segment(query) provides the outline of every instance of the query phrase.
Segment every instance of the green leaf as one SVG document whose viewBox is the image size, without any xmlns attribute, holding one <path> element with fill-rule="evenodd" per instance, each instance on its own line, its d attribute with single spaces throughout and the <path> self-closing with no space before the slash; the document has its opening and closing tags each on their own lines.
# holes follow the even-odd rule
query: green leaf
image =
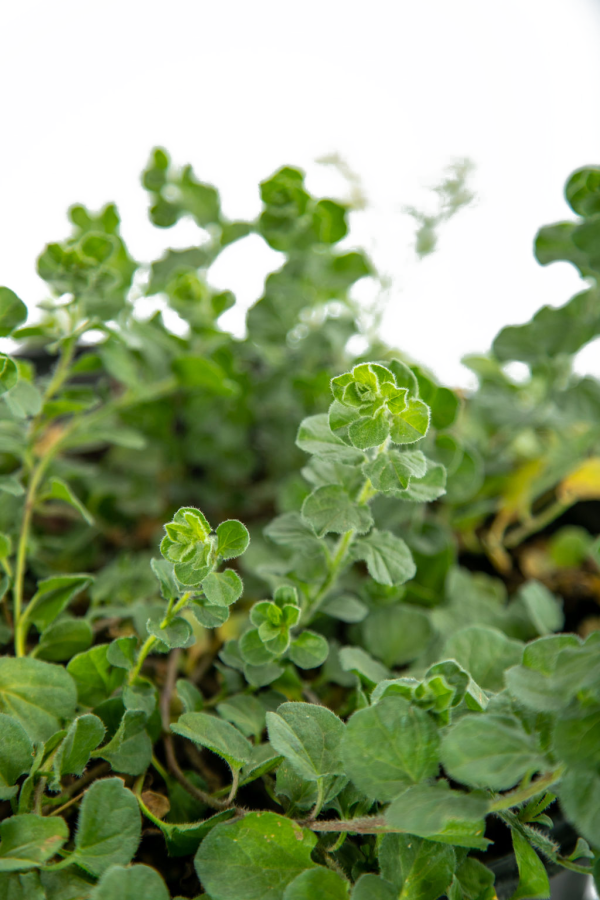
<svg viewBox="0 0 600 900">
<path fill-rule="evenodd" d="M 445 467 L 437 463 L 427 460 L 427 472 L 421 477 L 413 477 L 406 489 L 395 494 L 398 498 L 408 502 L 421 503 L 427 503 L 432 502 L 445 494 L 447 477 Z"/>
<path fill-rule="evenodd" d="M 351 595 L 344 594 L 327 600 L 320 608 L 321 612 L 347 623 L 356 623 L 365 619 L 369 611 L 367 606 L 355 597 Z"/>
<path fill-rule="evenodd" d="M 523 645 L 520 641 L 512 640 L 496 629 L 474 625 L 458 631 L 447 640 L 443 652 L 443 657 L 456 660 L 484 690 L 501 691 L 504 687 L 504 676 L 505 670 L 521 661 L 523 653 Z"/>
<path fill-rule="evenodd" d="M 325 775 L 344 775 L 340 751 L 340 744 L 346 727 L 335 714 L 324 707 L 308 703 L 288 702 L 279 706 L 277 712 L 268 712 L 266 717 L 270 742 L 276 751 L 288 760 L 298 775 L 309 781 L 317 781 Z"/>
<path fill-rule="evenodd" d="M 384 410 L 378 414 L 372 417 L 360 417 L 349 425 L 348 432 L 348 436 L 353 446 L 360 450 L 364 450 L 381 445 L 389 435 L 391 429 Z"/>
<path fill-rule="evenodd" d="M 362 628 L 364 640 L 367 650 L 374 656 L 380 659 L 390 668 L 403 665 L 417 658 L 432 638 L 433 630 L 427 615 L 419 610 L 409 606 L 395 605 L 374 610 L 366 619 Z"/>
<path fill-rule="evenodd" d="M 87 589 L 93 580 L 93 576 L 82 574 L 54 576 L 38 582 L 37 590 L 26 609 L 26 616 L 34 624 L 38 631 L 43 632 L 69 604 L 78 594 Z"/>
<path fill-rule="evenodd" d="M 76 685 L 79 702 L 85 706 L 94 707 L 110 697 L 117 688 L 123 683 L 126 673 L 122 667 L 112 667 L 108 661 L 108 649 L 110 645 L 101 644 L 74 657 L 67 666 L 67 671 L 73 678 Z"/>
<path fill-rule="evenodd" d="M 596 771 L 592 772 L 586 769 L 569 769 L 562 777 L 556 789 L 562 810 L 568 821 L 572 823 L 582 836 L 592 844 L 596 846 L 600 844 L 600 776 Z"/>
<path fill-rule="evenodd" d="M 138 643 L 138 639 L 133 635 L 115 639 L 109 644 L 106 657 L 107 662 L 112 666 L 129 670 L 132 668 L 135 663 L 136 651 Z"/>
<path fill-rule="evenodd" d="M 315 535 L 313 530 L 302 518 L 299 512 L 290 512 L 276 517 L 264 530 L 264 534 L 272 541 L 277 544 L 291 547 L 309 556 L 316 556 L 322 554 L 322 547 Z"/>
<path fill-rule="evenodd" d="M 153 558 L 150 563 L 153 571 L 160 585 L 161 594 L 165 600 L 169 601 L 178 599 L 180 595 L 180 590 L 175 577 L 174 572 L 173 564 L 165 559 L 159 559 Z"/>
<path fill-rule="evenodd" d="M 29 772 L 33 761 L 33 745 L 23 726 L 11 716 L 0 712 L 0 800 L 9 799 L 17 793 L 17 788 L 12 787 L 20 776 Z"/>
<path fill-rule="evenodd" d="M 0 396 L 6 394 L 14 388 L 17 383 L 19 377 L 16 363 L 7 355 L 0 353 Z"/>
<path fill-rule="evenodd" d="M 16 872 L 12 873 L 0 873 L 0 897 L 4 900 L 63 900 L 62 895 L 59 899 L 55 894 L 49 895 L 46 894 L 40 882 L 40 876 L 37 871 L 29 871 L 21 873 Z"/>
<path fill-rule="evenodd" d="M 518 595 L 525 607 L 533 625 L 539 635 L 547 635 L 560 630 L 564 622 L 562 606 L 555 596 L 542 584 L 536 581 L 528 581 L 520 588 Z"/>
<path fill-rule="evenodd" d="M 127 865 L 133 857 L 138 847 L 141 836 L 141 817 L 137 801 L 132 792 L 126 789 L 121 779 L 114 777 L 97 781 L 86 791 L 81 806 L 75 838 L 75 848 L 69 859 L 69 863 L 75 863 L 94 876 L 99 877 L 113 865 Z"/>
<path fill-rule="evenodd" d="M 361 648 L 357 647 L 346 646 L 339 652 L 339 658 L 341 666 L 344 671 L 353 672 L 363 681 L 369 685 L 373 686 L 388 678 L 389 674 L 389 670 L 379 662 L 373 658 Z"/>
<path fill-rule="evenodd" d="M 40 815 L 26 814 L 13 816 L 0 823 L 0 872 L 10 872 L 27 870 L 44 863 L 57 853 L 69 837 L 69 830 L 65 821 L 59 817 L 44 817 Z"/>
<path fill-rule="evenodd" d="M 342 754 L 346 773 L 358 788 L 370 798 L 385 801 L 392 800 L 407 787 L 435 776 L 438 770 L 440 740 L 435 724 L 427 712 L 409 705 L 407 701 L 397 696 L 385 697 L 374 706 L 356 712 L 348 722 L 342 745 Z"/>
<path fill-rule="evenodd" d="M 22 485 L 15 476 L 9 475 L 2 475 L 0 478 L 0 491 L 16 496 L 22 496 L 25 492 Z"/>
<path fill-rule="evenodd" d="M 102 758 L 108 761 L 114 771 L 132 775 L 138 775 L 143 773 L 150 763 L 152 755 L 152 742 L 146 731 L 147 713 L 141 710 L 126 710 L 115 734 L 107 744 L 97 750 L 93 751 L 91 755 Z"/>
<path fill-rule="evenodd" d="M 90 758 L 91 752 L 96 749 L 104 737 L 106 729 L 104 723 L 96 716 L 92 714 L 84 714 L 73 721 L 54 758 L 53 770 L 57 786 L 64 775 L 72 775 L 81 776 Z"/>
<path fill-rule="evenodd" d="M 317 897 L 321 900 L 348 900 L 350 883 L 335 871 L 320 866 L 300 873 L 286 888 L 282 900 L 313 900 Z"/>
<path fill-rule="evenodd" d="M 417 838 L 411 835 L 389 834 L 382 838 L 379 856 L 380 867 L 383 878 L 393 884 L 402 900 L 438 900 L 445 893 L 452 880 L 455 868 L 455 853 L 451 847 Z"/>
<path fill-rule="evenodd" d="M 195 641 L 193 630 L 189 622 L 181 616 L 176 616 L 164 627 L 161 626 L 164 619 L 162 612 L 148 619 L 146 624 L 147 632 L 157 638 L 164 647 L 157 648 L 166 652 L 167 649 L 182 648 L 186 648 L 192 645 Z"/>
<path fill-rule="evenodd" d="M 51 624 L 43 633 L 35 652 L 36 657 L 46 660 L 56 662 L 69 660 L 76 654 L 87 650 L 93 642 L 94 637 L 92 628 L 88 621 L 82 618 L 77 619 L 65 618 Z"/>
<path fill-rule="evenodd" d="M 40 896 L 39 900 L 88 900 L 89 894 L 93 886 L 88 880 L 83 878 L 80 871 L 73 865 L 63 870 L 42 871 L 40 875 L 43 892 Z M 27 894 L 24 900 L 38 900 L 38 896 L 31 896 Z"/>
<path fill-rule="evenodd" d="M 423 401 L 415 398 L 409 398 L 406 410 L 392 418 L 391 429 L 391 441 L 397 444 L 413 443 L 425 436 L 429 428 L 430 416 L 430 409 Z"/>
<path fill-rule="evenodd" d="M 261 639 L 258 628 L 253 628 L 245 632 L 240 639 L 238 645 L 243 661 L 253 666 L 258 666 L 267 665 L 275 658 L 276 654 L 269 649 Z"/>
<path fill-rule="evenodd" d="M 584 768 L 594 772 L 600 758 L 600 705 L 580 702 L 576 701 L 563 711 L 554 728 L 553 737 L 553 751 L 559 759 L 575 769 Z"/>
<path fill-rule="evenodd" d="M 313 528 L 316 534 L 321 537 L 330 532 L 341 534 L 347 531 L 352 530 L 360 534 L 367 532 L 374 522 L 368 506 L 356 503 L 340 485 L 330 485 L 318 488 L 309 495 L 305 500 L 302 507 L 302 516 Z"/>
<path fill-rule="evenodd" d="M 371 873 L 361 875 L 354 887 L 351 896 L 351 900 L 398 900 L 398 893 L 391 884 L 379 876 Z"/>
<path fill-rule="evenodd" d="M 305 630 L 295 639 L 291 643 L 289 650 L 289 657 L 299 668 L 306 669 L 310 669 L 315 668 L 323 664 L 327 658 L 329 653 L 329 646 L 327 640 L 321 635 L 311 631 Z"/>
<path fill-rule="evenodd" d="M 302 872 L 315 866 L 310 856 L 317 840 L 314 834 L 286 818 L 270 812 L 262 813 L 251 813 L 231 824 L 221 824 L 214 828 L 201 844 L 195 859 L 196 870 L 204 888 L 214 900 L 283 900 L 286 887 Z"/>
<path fill-rule="evenodd" d="M 227 607 L 239 599 L 243 592 L 243 584 L 236 572 L 231 569 L 226 569 L 223 573 L 212 572 L 205 578 L 201 585 L 206 597 L 210 604 L 214 606 Z"/>
<path fill-rule="evenodd" d="M 421 451 L 407 451 L 401 452 L 393 449 L 379 455 L 372 461 L 365 463 L 362 468 L 365 475 L 369 479 L 376 490 L 393 496 L 399 491 L 403 491 L 408 485 L 412 478 L 423 478 L 427 471 L 427 460 Z"/>
<path fill-rule="evenodd" d="M 71 489 L 65 482 L 55 477 L 50 480 L 48 487 L 44 491 L 42 495 L 42 500 L 54 499 L 62 501 L 68 504 L 79 512 L 83 519 L 90 525 L 94 525 L 94 520 L 91 514 L 76 496 Z"/>
<path fill-rule="evenodd" d="M 225 560 L 238 557 L 244 553 L 248 547 L 250 540 L 249 532 L 243 524 L 237 520 L 227 520 L 219 525 L 216 530 L 217 540 L 217 552 L 220 557 Z"/>
<path fill-rule="evenodd" d="M 220 365 L 213 360 L 204 357 L 187 355 L 178 358 L 173 361 L 173 369 L 181 386 L 193 389 L 201 388 L 204 392 L 209 392 L 218 396 L 229 396 L 239 392 L 238 385 L 226 377 L 226 373 Z"/>
<path fill-rule="evenodd" d="M 191 682 L 184 679 L 178 679 L 176 683 L 176 690 L 184 708 L 184 712 L 198 712 L 202 710 L 204 706 L 204 699 L 200 691 Z"/>
<path fill-rule="evenodd" d="M 232 725 L 214 716 L 201 712 L 190 712 L 182 715 L 177 722 L 170 726 L 173 731 L 210 750 L 225 759 L 233 771 L 239 771 L 244 765 L 250 761 L 252 748 L 248 740 Z"/>
<path fill-rule="evenodd" d="M 139 864 L 129 867 L 113 866 L 104 872 L 100 880 L 89 896 L 91 900 L 141 900 L 170 900 L 170 894 L 162 878 L 156 870 L 143 864 Z"/>
<path fill-rule="evenodd" d="M 244 676 L 250 685 L 257 688 L 263 687 L 276 681 L 280 676 L 284 674 L 284 668 L 276 663 L 273 662 L 260 665 L 245 664 L 243 671 Z"/>
<path fill-rule="evenodd" d="M 27 318 L 27 307 L 18 297 L 13 291 L 6 287 L 0 287 L 0 337 L 7 337 L 13 331 L 24 323 Z"/>
<path fill-rule="evenodd" d="M 74 712 L 77 699 L 76 685 L 69 673 L 63 667 L 29 658 L 17 658 L 5 657 L 0 659 L 0 711 L 12 716 L 20 722 L 29 736 L 34 741 L 47 741 L 61 726 L 62 720 L 71 718 Z"/>
<path fill-rule="evenodd" d="M 512 834 L 513 846 L 519 871 L 519 884 L 517 889 L 513 894 L 510 900 L 547 900 L 550 896 L 550 887 L 548 875 L 542 862 L 533 848 L 523 836 L 513 829 Z"/>
<path fill-rule="evenodd" d="M 349 446 L 331 431 L 327 414 L 321 414 L 304 419 L 300 426 L 296 441 L 297 446 L 305 452 L 316 456 L 351 465 L 362 462 L 365 454 Z"/>
<path fill-rule="evenodd" d="M 250 694 L 236 694 L 219 703 L 216 708 L 220 716 L 237 727 L 246 737 L 255 737 L 257 745 L 260 741 L 260 737 L 266 725 L 266 711 L 264 705 L 254 696 Z"/>
<path fill-rule="evenodd" d="M 447 731 L 442 740 L 441 759 L 448 774 L 457 781 L 471 786 L 497 790 L 503 790 L 513 787 L 524 775 L 540 770 L 544 764 L 536 743 L 536 736 L 527 733 L 516 717 L 491 713 L 471 714 L 461 719 Z"/>
<path fill-rule="evenodd" d="M 373 528 L 369 535 L 354 542 L 352 549 L 353 555 L 357 558 L 365 561 L 370 575 L 378 583 L 390 586 L 399 585 L 413 578 L 416 573 L 416 568 L 410 551 L 404 541 L 387 531 L 383 531 Z"/>
<path fill-rule="evenodd" d="M 490 842 L 482 837 L 485 827 L 484 817 L 488 811 L 488 802 L 483 798 L 449 789 L 446 783 L 438 782 L 432 785 L 419 784 L 410 787 L 391 803 L 385 814 L 386 821 L 395 828 L 421 837 L 470 848 L 485 850 Z"/>
</svg>

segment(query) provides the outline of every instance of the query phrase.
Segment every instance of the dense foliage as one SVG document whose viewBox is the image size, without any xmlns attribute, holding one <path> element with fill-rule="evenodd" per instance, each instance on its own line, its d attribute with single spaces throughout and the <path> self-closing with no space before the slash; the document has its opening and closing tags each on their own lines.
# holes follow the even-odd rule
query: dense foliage
<svg viewBox="0 0 600 900">
<path fill-rule="evenodd" d="M 26 326 L 26 307 L 9 288 L 0 288 L 0 336 L 16 339 L 14 355 L 0 355 L 0 562 L 3 568 L 0 676 L 0 899 L 93 900 L 210 896 L 214 900 L 439 900 L 493 900 L 495 859 L 514 852 L 520 878 L 513 899 L 549 897 L 549 875 L 559 866 L 591 872 L 600 848 L 600 629 L 600 558 L 592 514 L 600 494 L 600 384 L 572 373 L 573 354 L 600 333 L 600 169 L 581 169 L 567 183 L 567 198 L 578 219 L 541 229 L 535 247 L 541 264 L 568 259 L 590 285 L 560 309 L 544 307 L 525 325 L 503 329 L 488 355 L 467 359 L 480 385 L 469 397 L 439 385 L 428 373 L 374 337 L 360 358 L 349 353 L 360 315 L 348 292 L 356 281 L 375 272 L 363 253 L 346 248 L 348 207 L 309 195 L 301 171 L 285 167 L 261 185 L 263 210 L 256 222 L 226 220 L 216 191 L 156 149 L 143 177 L 154 225 L 166 229 L 186 215 L 199 225 L 198 247 L 169 251 L 148 268 L 131 259 L 112 204 L 95 214 L 81 206 L 71 208 L 72 237 L 47 246 L 37 264 L 51 291 L 39 323 Z M 231 292 L 211 290 L 207 271 L 223 249 L 253 232 L 283 256 L 247 317 L 247 337 L 238 339 L 219 327 L 219 317 L 236 302 Z M 144 296 L 160 300 L 172 317 L 139 313 Z M 567 520 L 570 508 L 587 511 L 588 529 Z M 186 325 L 182 336 L 166 326 L 175 313 Z M 523 379 L 510 376 L 513 361 L 525 364 Z"/>
</svg>

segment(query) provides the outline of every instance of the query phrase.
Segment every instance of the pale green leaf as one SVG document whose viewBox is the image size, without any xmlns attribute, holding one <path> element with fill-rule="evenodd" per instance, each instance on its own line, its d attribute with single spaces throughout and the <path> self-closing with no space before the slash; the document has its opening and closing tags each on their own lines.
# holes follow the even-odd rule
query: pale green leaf
<svg viewBox="0 0 600 900">
<path fill-rule="evenodd" d="M 81 806 L 75 838 L 75 848 L 68 861 L 76 863 L 91 874 L 98 877 L 113 865 L 127 865 L 133 857 L 138 847 L 141 836 L 141 817 L 138 804 L 132 792 L 126 789 L 121 779 L 114 777 L 97 781 L 86 791 Z"/>
<path fill-rule="evenodd" d="M 98 883 L 89 896 L 91 900 L 142 900 L 169 900 L 170 894 L 162 878 L 156 870 L 146 865 L 137 865 L 129 867 L 113 866 L 104 873 Z"/>
<path fill-rule="evenodd" d="M 72 718 L 77 700 L 77 692 L 74 680 L 63 667 L 29 658 L 0 657 L 0 711 L 16 718 L 21 724 L 31 739 L 35 741 L 45 741 L 60 729 L 62 720 Z"/>
<path fill-rule="evenodd" d="M 361 534 L 367 532 L 373 523 L 373 518 L 367 505 L 356 503 L 340 485 L 330 485 L 318 488 L 309 495 L 305 500 L 302 507 L 302 516 L 313 528 L 316 534 L 320 537 L 331 532 L 341 534 L 347 531 L 352 530 Z"/>
<path fill-rule="evenodd" d="M 251 758 L 251 746 L 249 742 L 234 726 L 214 716 L 201 712 L 189 712 L 182 715 L 177 722 L 171 725 L 171 729 L 176 733 L 210 750 L 225 759 L 233 770 L 240 770 Z"/>
<path fill-rule="evenodd" d="M 276 713 L 268 712 L 266 717 L 270 743 L 278 753 L 285 757 L 300 776 L 309 781 L 316 781 L 323 776 L 344 774 L 340 751 L 340 744 L 346 727 L 335 714 L 324 707 L 307 703 L 289 702 L 280 705 Z"/>
<path fill-rule="evenodd" d="M 69 830 L 66 821 L 59 817 L 47 817 L 31 814 L 11 816 L 0 823 L 0 873 L 26 870 L 45 863 L 58 852 L 69 837 Z"/>
<path fill-rule="evenodd" d="M 390 586 L 402 584 L 414 577 L 416 573 L 416 568 L 410 551 L 404 541 L 388 531 L 381 531 L 375 528 L 366 537 L 357 539 L 353 545 L 352 551 L 355 557 L 365 561 L 370 575 L 378 583 Z"/>
</svg>

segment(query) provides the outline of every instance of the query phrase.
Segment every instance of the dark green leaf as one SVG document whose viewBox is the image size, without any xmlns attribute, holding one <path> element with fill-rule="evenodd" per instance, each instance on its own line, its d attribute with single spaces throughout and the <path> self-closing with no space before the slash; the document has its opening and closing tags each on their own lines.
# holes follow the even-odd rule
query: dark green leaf
<svg viewBox="0 0 600 900">
<path fill-rule="evenodd" d="M 286 888 L 282 900 L 313 900 L 317 897 L 321 900 L 348 900 L 350 885 L 348 881 L 335 871 L 320 866 L 305 871 L 298 875 Z"/>
<path fill-rule="evenodd" d="M 324 707 L 306 703 L 289 702 L 280 705 L 276 713 L 268 712 L 266 716 L 270 742 L 276 751 L 287 759 L 298 774 L 307 781 L 316 781 L 323 776 L 344 774 L 340 751 L 340 744 L 346 727 L 335 714 Z"/>
<path fill-rule="evenodd" d="M 170 895 L 164 881 L 155 869 L 145 865 L 135 865 L 128 868 L 116 865 L 105 871 L 100 880 L 89 896 L 91 900 L 141 900 L 169 900 Z"/>
<path fill-rule="evenodd" d="M 6 287 L 0 287 L 0 337 L 7 337 L 13 331 L 25 322 L 27 318 L 27 308 L 24 304 L 13 291 Z"/>
<path fill-rule="evenodd" d="M 44 863 L 57 853 L 69 837 L 69 832 L 66 822 L 60 817 L 49 818 L 31 814 L 13 816 L 0 823 L 0 872 L 23 871 Z"/>
<path fill-rule="evenodd" d="M 141 836 L 141 818 L 137 801 L 131 791 L 126 789 L 121 779 L 115 777 L 96 781 L 86 792 L 81 806 L 75 840 L 75 850 L 69 858 L 70 863 L 76 863 L 94 876 L 100 876 L 113 865 L 127 865 L 135 855 Z"/>
<path fill-rule="evenodd" d="M 222 824 L 213 829 L 200 846 L 195 859 L 196 869 L 203 886 L 214 900 L 283 900 L 285 889 L 300 873 L 315 866 L 310 854 L 316 843 L 315 835 L 288 819 L 270 812 L 249 814 L 232 824 Z"/>
<path fill-rule="evenodd" d="M 182 715 L 177 722 L 171 725 L 173 731 L 210 750 L 225 759 L 233 770 L 238 770 L 251 759 L 251 746 L 247 739 L 235 728 L 230 724 L 214 716 L 201 712 L 189 712 Z"/>
<path fill-rule="evenodd" d="M 419 839 L 409 835 L 392 834 L 383 836 L 379 856 L 382 877 L 392 883 L 403 900 L 438 900 L 446 891 L 452 880 L 455 868 L 455 854 L 452 848 L 442 844 Z"/>
<path fill-rule="evenodd" d="M 126 673 L 123 668 L 111 666 L 108 660 L 108 645 L 104 644 L 93 647 L 89 650 L 74 657 L 67 666 L 67 671 L 73 678 L 76 684 L 79 701 L 85 706 L 94 707 L 111 696 L 116 689 L 123 683 Z"/>
<path fill-rule="evenodd" d="M 73 721 L 54 758 L 53 767 L 56 783 L 58 784 L 64 775 L 74 775 L 81 776 L 90 758 L 90 754 L 102 742 L 106 730 L 103 721 L 93 714 L 84 714 Z"/>
<path fill-rule="evenodd" d="M 248 547 L 250 540 L 248 531 L 244 525 L 237 520 L 227 520 L 219 525 L 216 530 L 217 540 L 217 552 L 220 557 L 225 560 L 238 557 L 244 553 Z"/>
<path fill-rule="evenodd" d="M 112 739 L 105 745 L 92 753 L 93 756 L 100 757 L 108 761 L 114 771 L 126 774 L 137 775 L 143 773 L 150 763 L 152 754 L 152 742 L 146 731 L 147 714 L 140 710 L 125 710 L 120 725 Z"/>
<path fill-rule="evenodd" d="M 77 699 L 76 685 L 69 673 L 59 666 L 33 659 L 4 657 L 0 659 L 0 711 L 12 716 L 20 722 L 33 741 L 47 741 L 59 728 L 63 719 L 71 718 L 74 712 Z"/>
<path fill-rule="evenodd" d="M 43 580 L 38 583 L 37 590 L 26 609 L 26 615 L 39 631 L 43 632 L 77 595 L 89 587 L 93 580 L 93 576 L 80 574 L 78 575 L 70 575 L 54 576 Z"/>
<path fill-rule="evenodd" d="M 510 900 L 543 900 L 550 897 L 550 886 L 547 872 L 541 860 L 526 839 L 513 829 L 512 834 L 513 846 L 519 871 L 519 886 Z"/>
<path fill-rule="evenodd" d="M 63 618 L 51 624 L 43 633 L 35 652 L 36 657 L 46 660 L 56 662 L 69 660 L 75 655 L 88 649 L 93 641 L 93 631 L 88 621 L 84 619 Z"/>
</svg>

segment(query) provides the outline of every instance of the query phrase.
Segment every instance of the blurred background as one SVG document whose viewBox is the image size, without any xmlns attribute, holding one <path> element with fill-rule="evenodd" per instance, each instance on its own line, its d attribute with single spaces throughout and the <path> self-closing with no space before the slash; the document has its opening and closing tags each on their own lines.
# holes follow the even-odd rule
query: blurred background
<svg viewBox="0 0 600 900">
<path fill-rule="evenodd" d="M 60 0 L 50 4 L 21 0 L 0 11 L 2 101 L 0 167 L 0 280 L 33 306 L 44 297 L 44 285 L 35 273 L 35 260 L 46 242 L 61 239 L 69 232 L 65 211 L 74 201 L 96 208 L 113 199 L 122 213 L 124 236 L 138 260 L 154 259 L 165 247 L 189 247 L 199 229 L 189 219 L 166 231 L 154 229 L 147 220 L 147 200 L 138 178 L 153 144 L 164 145 L 177 163 L 191 162 L 198 177 L 219 187 L 227 217 L 252 217 L 260 211 L 258 182 L 286 163 L 305 168 L 309 190 L 347 198 L 351 189 L 357 206 L 345 244 L 366 246 L 388 283 L 381 325 L 385 337 L 452 386 L 470 385 L 470 373 L 459 363 L 462 354 L 485 351 L 502 325 L 526 321 L 542 304 L 562 305 L 582 283 L 574 268 L 565 262 L 542 268 L 534 259 L 531 246 L 538 226 L 571 216 L 561 192 L 571 170 L 600 160 L 600 118 L 597 114 L 597 89 L 600 82 L 600 6 L 596 0 L 511 0 L 499 4 L 477 0 L 372 0 L 368 3 L 310 0 L 300 3 L 185 0 L 90 4 Z M 222 320 L 235 334 L 243 334 L 245 310 L 259 297 L 265 275 L 280 265 L 280 256 L 254 235 L 226 249 L 208 275 L 214 287 L 233 289 L 240 302 Z M 434 190 L 448 166 L 466 158 L 474 164 L 467 183 L 475 198 L 439 227 L 436 251 L 420 259 L 415 252 L 416 221 L 406 207 L 435 216 L 440 200 Z M 576 370 L 600 375 L 598 340 L 580 352 Z M 378 286 L 364 278 L 354 292 L 366 305 L 374 300 Z M 351 171 L 351 185 L 340 173 L 340 162 Z"/>
</svg>

